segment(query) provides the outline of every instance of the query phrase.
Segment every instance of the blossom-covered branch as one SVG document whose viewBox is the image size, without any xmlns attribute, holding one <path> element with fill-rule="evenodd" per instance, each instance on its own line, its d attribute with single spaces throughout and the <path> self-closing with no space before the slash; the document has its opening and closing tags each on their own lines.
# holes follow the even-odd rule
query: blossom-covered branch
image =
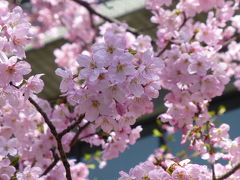
<svg viewBox="0 0 240 180">
<path fill-rule="evenodd" d="M 159 132 L 156 128 L 154 133 L 158 135 L 163 146 L 159 148 L 144 162 L 131 169 L 128 173 L 121 171 L 119 180 L 133 179 L 196 180 L 222 180 L 226 178 L 239 179 L 240 145 L 240 137 L 230 139 L 229 132 L 230 126 L 224 123 L 219 125 L 212 113 L 209 113 L 209 105 L 214 98 L 222 95 L 231 78 L 235 77 L 234 85 L 240 90 L 240 66 L 238 61 L 240 57 L 240 45 L 238 35 L 240 31 L 240 15 L 236 15 L 239 8 L 239 0 L 213 0 L 209 1 L 197 0 L 181 0 L 175 3 L 170 0 L 146 0 L 146 6 L 153 14 L 151 21 L 157 25 L 156 38 L 155 43 L 160 52 L 155 52 L 150 37 L 114 19 L 106 17 L 95 10 L 91 4 L 96 0 L 57 0 L 47 0 L 41 1 L 31 0 L 31 8 L 18 7 L 6 1 L 0 1 L 0 165 L 0 179 L 39 180 L 53 179 L 86 180 L 89 174 L 88 162 L 79 162 L 67 159 L 67 153 L 71 152 L 72 146 L 77 142 L 85 142 L 103 149 L 93 156 L 101 168 L 111 159 L 118 157 L 130 145 L 135 144 L 142 130 L 141 126 L 136 125 L 137 119 L 145 114 L 152 113 L 154 109 L 153 99 L 159 97 L 160 89 L 166 89 L 167 93 L 163 101 L 168 110 L 158 116 L 158 125 L 162 125 Z M 61 92 L 60 98 L 65 100 L 51 104 L 46 100 L 39 98 L 38 94 L 44 89 L 43 74 L 37 74 L 27 77 L 31 71 L 31 65 L 24 60 L 26 56 L 24 46 L 31 42 L 36 49 L 45 44 L 44 38 L 46 34 L 51 36 L 55 35 L 57 30 L 62 27 L 66 30 L 64 36 L 69 42 L 54 51 L 55 61 L 59 67 L 55 72 L 62 79 L 59 88 Z M 166 136 L 161 136 L 161 132 L 172 134 L 179 130 L 182 134 L 181 144 L 188 144 L 188 150 L 210 163 L 212 168 L 202 165 L 191 163 L 187 154 L 175 156 L 169 152 Z M 99 26 L 95 26 L 96 17 L 100 17 L 107 22 Z M 229 160 L 226 165 L 218 163 L 220 159 Z M 221 114 L 225 111 L 223 107 L 217 114 Z"/>
<path fill-rule="evenodd" d="M 85 7 L 90 13 L 99 17 L 108 22 L 113 23 L 120 25 L 122 24 L 121 22 L 116 19 L 115 19 L 105 16 L 102 14 L 98 12 L 93 8 L 91 6 L 88 2 L 81 0 L 72 0 L 75 2 Z M 139 35 L 139 34 L 136 29 L 135 29 L 131 27 L 127 27 L 127 29 L 126 30 L 131 33 L 137 36 Z"/>
<path fill-rule="evenodd" d="M 67 180 L 71 180 L 72 179 L 70 170 L 70 166 L 69 164 L 65 153 L 63 147 L 61 140 L 62 140 L 62 136 L 61 136 L 58 134 L 56 129 L 52 122 L 49 119 L 47 115 L 35 101 L 30 97 L 29 96 L 29 100 L 37 110 L 43 117 L 49 128 L 50 128 L 51 132 L 55 138 L 57 142 L 57 148 L 59 152 L 60 156 L 60 158 L 65 168 L 66 174 L 66 176 Z"/>
<path fill-rule="evenodd" d="M 73 123 L 67 127 L 67 128 L 62 131 L 63 132 L 58 133 L 59 137 L 62 137 L 63 136 L 72 130 L 79 125 L 82 121 L 84 117 L 84 115 L 80 115 L 78 119 Z M 83 130 L 85 128 L 84 126 Z"/>
<path fill-rule="evenodd" d="M 218 180 L 222 180 L 226 179 L 236 172 L 236 171 L 240 169 L 240 163 L 238 163 L 238 164 L 233 167 L 233 168 L 223 175 L 215 179 Z"/>
</svg>

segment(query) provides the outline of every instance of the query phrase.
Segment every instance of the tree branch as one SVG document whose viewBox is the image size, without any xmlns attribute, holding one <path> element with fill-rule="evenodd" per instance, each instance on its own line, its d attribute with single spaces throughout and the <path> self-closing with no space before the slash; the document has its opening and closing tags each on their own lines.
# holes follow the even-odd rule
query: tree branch
<svg viewBox="0 0 240 180">
<path fill-rule="evenodd" d="M 230 39 L 223 41 L 222 48 L 219 50 L 220 52 L 225 50 L 226 52 L 226 49 L 231 42 L 234 41 L 238 41 L 236 42 L 240 41 L 240 34 L 239 33 L 235 33 Z"/>
<path fill-rule="evenodd" d="M 239 169 L 240 169 L 240 163 L 237 164 L 237 165 L 233 167 L 233 168 L 223 175 L 215 179 L 218 180 L 223 180 L 227 178 L 233 174 Z"/>
<path fill-rule="evenodd" d="M 212 179 L 215 180 L 216 180 L 215 169 L 215 167 L 213 163 L 211 163 L 212 175 Z"/>
<path fill-rule="evenodd" d="M 207 138 L 207 139 L 209 143 L 209 152 L 207 152 L 211 155 L 215 153 L 215 150 L 213 145 L 211 141 L 211 137 L 209 133 L 210 132 L 209 127 L 210 129 L 210 122 L 209 120 L 206 124 Z M 212 164 L 212 161 L 210 165 L 211 165 L 212 173 L 212 179 L 215 180 L 216 180 L 215 169 L 215 163 L 214 165 L 215 160 Z"/>
<path fill-rule="evenodd" d="M 80 139 L 81 140 L 92 136 L 98 134 L 96 133 L 93 133 L 89 134 L 78 139 Z"/>
<path fill-rule="evenodd" d="M 66 176 L 67 180 L 72 180 L 70 168 L 70 166 L 69 164 L 65 153 L 63 147 L 61 140 L 61 138 L 57 132 L 55 127 L 49 119 L 47 115 L 37 103 L 36 103 L 30 96 L 28 100 L 30 101 L 30 102 L 37 110 L 42 116 L 44 119 L 44 120 L 50 129 L 51 132 L 55 138 L 57 142 L 57 146 L 60 156 L 60 158 L 62 162 L 66 172 Z"/>
<path fill-rule="evenodd" d="M 61 137 L 63 136 L 72 130 L 73 129 L 80 124 L 85 116 L 86 115 L 80 115 L 78 119 L 72 124 L 68 126 L 68 127 L 58 134 L 60 138 Z"/>
<path fill-rule="evenodd" d="M 78 138 L 80 134 L 84 129 L 90 125 L 90 122 L 86 123 L 84 126 L 80 127 L 79 128 L 79 129 L 76 133 L 74 137 L 72 139 L 70 143 L 70 146 L 72 146 L 76 143 Z"/>
<path fill-rule="evenodd" d="M 166 45 L 156 56 L 158 57 L 162 55 L 167 49 L 169 49 L 171 44 L 172 44 L 170 40 L 169 40 Z"/>
<path fill-rule="evenodd" d="M 46 169 L 40 176 L 41 177 L 47 175 L 56 165 L 60 159 L 58 155 L 54 152 L 54 151 L 53 149 L 53 154 L 54 160 L 53 161 Z"/>
<path fill-rule="evenodd" d="M 75 2 L 84 7 L 88 10 L 90 14 L 93 14 L 101 18 L 106 21 L 111 23 L 115 23 L 120 25 L 123 24 L 119 21 L 115 19 L 107 17 L 108 16 L 105 16 L 102 14 L 98 12 L 94 9 L 92 8 L 90 4 L 85 1 L 81 0 L 72 0 Z M 133 27 L 129 27 L 128 26 L 127 31 L 137 36 L 139 35 L 139 34 L 136 29 L 132 28 Z"/>
<path fill-rule="evenodd" d="M 58 134 L 55 127 L 51 121 L 49 119 L 47 115 L 37 103 L 36 103 L 30 96 L 28 100 L 30 101 L 30 102 L 42 116 L 44 119 L 44 120 L 50 129 L 51 132 L 55 137 L 59 135 Z"/>
<path fill-rule="evenodd" d="M 162 55 L 167 49 L 169 49 L 172 43 L 173 38 L 170 39 L 172 40 L 169 40 L 163 49 L 158 53 L 157 54 L 156 56 L 158 57 Z M 186 23 L 188 19 L 184 11 L 183 13 L 183 18 L 184 18 L 182 23 L 177 30 L 178 31 L 182 30 L 181 29 Z"/>
<path fill-rule="evenodd" d="M 48 167 L 40 176 L 41 177 L 46 175 L 55 167 L 59 160 L 59 156 L 58 159 L 54 159 L 54 160 Z"/>
<path fill-rule="evenodd" d="M 76 122 L 69 126 L 64 130 L 60 133 L 59 132 L 59 136 L 61 136 L 61 137 L 65 135 L 65 134 L 69 132 L 73 129 L 78 125 L 79 125 L 80 122 L 81 124 L 82 119 L 86 116 L 84 115 L 80 115 L 80 116 Z M 54 160 L 53 161 L 42 174 L 40 177 L 45 175 L 51 171 L 56 165 L 59 160 L 60 160 L 59 156 L 55 153 L 53 153 Z M 76 138 L 77 140 L 76 136 L 77 138 L 82 131 L 83 130 L 91 123 L 88 123 L 86 124 L 82 127 L 79 130 L 73 138 L 71 142 Z M 71 147 L 74 144 L 70 144 Z M 78 136 L 77 134 L 78 132 Z"/>
</svg>

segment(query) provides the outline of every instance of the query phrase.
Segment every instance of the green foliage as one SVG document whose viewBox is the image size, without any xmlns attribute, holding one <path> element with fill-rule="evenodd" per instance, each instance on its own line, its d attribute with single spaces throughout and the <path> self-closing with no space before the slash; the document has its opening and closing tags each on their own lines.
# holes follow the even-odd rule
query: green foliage
<svg viewBox="0 0 240 180">
<path fill-rule="evenodd" d="M 157 125 L 161 126 L 162 125 L 162 121 L 159 119 L 156 120 Z"/>
<path fill-rule="evenodd" d="M 94 164 L 88 164 L 88 168 L 91 169 L 95 169 L 96 167 L 96 165 Z"/>
<path fill-rule="evenodd" d="M 175 137 L 171 135 L 170 134 L 167 138 L 168 141 L 176 141 Z"/>
<path fill-rule="evenodd" d="M 11 165 L 14 166 L 16 166 L 18 163 L 20 159 L 20 157 L 18 156 L 9 156 L 11 155 L 8 156 L 11 161 Z"/>
<path fill-rule="evenodd" d="M 164 135 L 157 129 L 153 129 L 153 136 L 158 137 L 162 137 Z"/>
<path fill-rule="evenodd" d="M 184 150 L 183 150 L 179 152 L 178 151 L 177 156 L 182 158 L 187 155 L 186 151 Z"/>
<path fill-rule="evenodd" d="M 161 148 L 166 151 L 169 149 L 167 145 L 161 145 Z"/>
<path fill-rule="evenodd" d="M 36 125 L 39 132 L 43 134 L 44 132 L 44 127 L 42 123 L 37 123 Z"/>
<path fill-rule="evenodd" d="M 137 54 L 137 51 L 130 48 L 129 47 L 128 52 L 133 55 Z"/>
<path fill-rule="evenodd" d="M 209 113 L 211 116 L 215 116 L 216 114 L 216 112 L 214 111 L 209 111 Z"/>
<path fill-rule="evenodd" d="M 220 105 L 218 111 L 218 115 L 221 115 L 225 113 L 226 111 L 226 107 L 224 105 Z"/>
<path fill-rule="evenodd" d="M 87 153 L 83 155 L 85 156 L 84 157 L 85 161 L 90 161 L 91 159 L 91 154 Z"/>
</svg>

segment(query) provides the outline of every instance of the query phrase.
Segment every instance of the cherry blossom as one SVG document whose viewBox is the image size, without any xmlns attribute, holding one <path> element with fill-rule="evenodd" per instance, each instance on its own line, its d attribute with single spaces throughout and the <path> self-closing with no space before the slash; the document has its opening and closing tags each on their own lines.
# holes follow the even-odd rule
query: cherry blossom
<svg viewBox="0 0 240 180">
<path fill-rule="evenodd" d="M 89 175 L 88 162 L 79 162 L 67 159 L 66 153 L 70 153 L 74 144 L 81 141 L 101 149 L 101 155 L 96 158 L 100 167 L 105 166 L 108 160 L 119 157 L 130 145 L 134 145 L 139 138 L 144 127 L 135 124 L 142 115 L 152 113 L 154 109 L 153 99 L 161 96 L 161 89 L 168 90 L 163 100 L 167 110 L 158 116 L 158 125 L 161 125 L 160 142 L 167 143 L 166 136 L 180 130 L 182 137 L 181 144 L 187 146 L 191 152 L 198 155 L 213 167 L 191 163 L 187 157 L 177 157 L 170 153 L 167 144 L 158 149 L 145 161 L 130 169 L 129 173 L 121 171 L 119 180 L 198 180 L 223 179 L 224 175 L 228 179 L 239 179 L 240 147 L 240 138 L 231 139 L 229 135 L 230 127 L 227 123 L 218 125 L 209 111 L 209 105 L 215 97 L 222 95 L 227 84 L 233 79 L 236 87 L 240 90 L 239 39 L 239 0 L 228 1 L 220 0 L 181 0 L 175 3 L 171 0 L 146 0 L 146 8 L 152 12 L 151 22 L 156 25 L 156 35 L 155 39 L 134 30 L 126 24 L 122 24 L 96 12 L 98 2 L 94 0 L 81 1 L 47 0 L 30 0 L 30 6 L 18 6 L 7 1 L 0 1 L 0 70 L 1 74 L 0 83 L 0 179 L 39 180 L 52 179 L 87 180 Z M 25 61 L 26 56 L 25 49 L 30 42 L 34 49 L 44 45 L 46 36 L 59 37 L 58 30 L 65 31 L 64 37 L 68 42 L 54 50 L 55 62 L 59 66 L 54 72 L 62 79 L 59 88 L 61 92 L 55 103 L 51 103 L 46 100 L 40 98 L 38 94 L 44 89 L 43 74 L 31 74 L 31 65 Z M 96 27 L 100 17 L 109 22 Z M 226 160 L 225 165 L 219 163 L 218 160 Z"/>
</svg>

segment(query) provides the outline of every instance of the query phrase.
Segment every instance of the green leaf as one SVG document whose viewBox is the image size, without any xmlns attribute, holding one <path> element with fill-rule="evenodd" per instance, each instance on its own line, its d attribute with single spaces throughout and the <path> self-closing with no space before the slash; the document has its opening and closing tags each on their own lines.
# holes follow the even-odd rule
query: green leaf
<svg viewBox="0 0 240 180">
<path fill-rule="evenodd" d="M 128 52 L 131 53 L 133 55 L 137 54 L 137 51 L 130 48 L 129 47 Z"/>
<path fill-rule="evenodd" d="M 162 137 L 164 135 L 157 129 L 153 129 L 153 136 L 158 137 Z"/>
<path fill-rule="evenodd" d="M 186 155 L 186 151 L 183 150 L 183 151 L 177 153 L 177 156 L 180 157 L 184 157 Z"/>
<path fill-rule="evenodd" d="M 176 141 L 175 137 L 171 135 L 170 134 L 167 138 L 168 141 Z"/>
<path fill-rule="evenodd" d="M 97 157 L 101 156 L 101 151 L 96 151 L 95 154 L 95 156 L 99 156 Z"/>
<path fill-rule="evenodd" d="M 225 113 L 226 111 L 226 107 L 222 105 L 220 105 L 218 111 L 218 115 L 221 115 Z"/>
<path fill-rule="evenodd" d="M 37 124 L 37 128 L 39 132 L 43 134 L 44 132 L 44 127 L 42 123 L 37 123 L 36 126 Z"/>
<path fill-rule="evenodd" d="M 178 15 L 182 14 L 182 11 L 177 9 L 174 11 L 175 16 L 176 15 Z"/>
<path fill-rule="evenodd" d="M 206 146 L 209 151 L 210 149 L 210 144 L 206 143 L 205 142 L 205 146 Z"/>
<path fill-rule="evenodd" d="M 85 161 L 90 161 L 91 159 L 91 154 L 86 153 L 85 155 L 84 153 L 84 157 Z"/>
<path fill-rule="evenodd" d="M 12 176 L 10 180 L 18 180 L 15 174 L 14 176 Z"/>
<path fill-rule="evenodd" d="M 20 157 L 18 156 L 9 156 L 10 161 L 11 159 L 11 164 L 12 166 L 16 166 L 18 163 L 20 159 Z"/>
<path fill-rule="evenodd" d="M 96 167 L 96 165 L 94 164 L 88 164 L 88 168 L 91 169 L 95 169 Z"/>
<path fill-rule="evenodd" d="M 192 155 L 192 157 L 196 157 L 195 158 L 199 156 L 201 154 L 198 152 L 194 152 Z"/>
<path fill-rule="evenodd" d="M 159 119 L 156 120 L 157 125 L 161 126 L 162 125 L 162 121 Z"/>
<path fill-rule="evenodd" d="M 209 113 L 211 116 L 215 116 L 216 114 L 216 112 L 214 111 L 209 111 Z"/>
<path fill-rule="evenodd" d="M 167 150 L 169 148 L 165 145 L 161 145 L 161 148 L 165 150 Z"/>
</svg>

